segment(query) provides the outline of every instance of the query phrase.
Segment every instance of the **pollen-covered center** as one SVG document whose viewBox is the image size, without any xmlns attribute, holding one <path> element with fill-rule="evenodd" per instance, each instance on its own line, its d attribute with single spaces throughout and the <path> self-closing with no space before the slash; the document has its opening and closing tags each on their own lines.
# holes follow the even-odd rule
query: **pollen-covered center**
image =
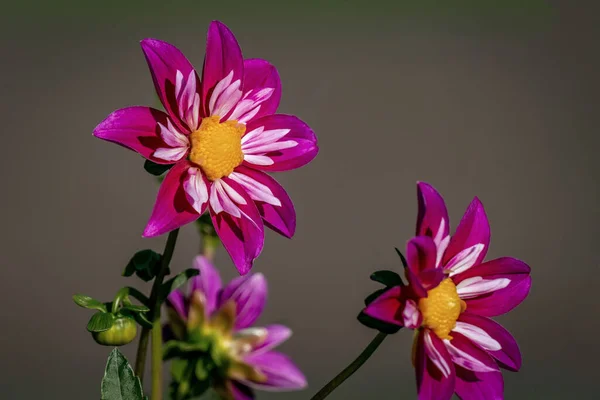
<svg viewBox="0 0 600 400">
<path fill-rule="evenodd" d="M 211 116 L 203 119 L 198 130 L 190 134 L 191 149 L 189 157 L 190 161 L 200 166 L 208 179 L 212 181 L 219 179 L 232 173 L 234 169 L 242 163 L 244 156 L 241 147 L 241 138 L 245 131 L 245 125 L 241 124 L 236 121 L 227 121 L 220 123 L 220 116 Z"/>
<path fill-rule="evenodd" d="M 441 339 L 451 339 L 450 333 L 454 328 L 460 313 L 466 309 L 466 305 L 464 301 L 459 298 L 456 287 L 451 278 L 446 278 L 438 286 L 432 289 L 427 292 L 428 296 L 419 300 L 419 308 L 423 317 L 423 325 L 431 330 Z"/>
</svg>

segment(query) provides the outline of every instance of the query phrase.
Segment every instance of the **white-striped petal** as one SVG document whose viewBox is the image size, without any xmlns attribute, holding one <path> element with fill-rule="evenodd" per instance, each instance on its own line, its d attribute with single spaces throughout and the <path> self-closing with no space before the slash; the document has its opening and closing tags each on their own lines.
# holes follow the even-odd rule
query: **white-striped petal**
<svg viewBox="0 0 600 400">
<path fill-rule="evenodd" d="M 168 145 L 172 147 L 188 147 L 189 143 L 187 136 L 177 131 L 177 129 L 172 125 L 170 118 L 167 121 L 167 127 L 160 123 L 158 123 L 160 130 L 160 135 L 163 141 Z"/>
<path fill-rule="evenodd" d="M 457 254 L 446 264 L 445 269 L 450 271 L 450 276 L 466 271 L 474 265 L 485 246 L 481 243 L 477 244 L 463 250 Z"/>
<path fill-rule="evenodd" d="M 247 148 L 241 150 L 246 154 L 264 154 L 269 152 L 281 150 L 294 147 L 298 145 L 298 142 L 291 140 L 284 141 L 280 141 L 261 145 L 254 147 Z"/>
<path fill-rule="evenodd" d="M 452 344 L 450 340 L 446 339 L 445 338 L 444 343 L 448 351 L 450 354 L 454 363 L 464 368 L 472 371 L 481 372 L 493 372 L 498 370 L 486 365 L 480 360 L 468 353 L 460 349 Z"/>
<path fill-rule="evenodd" d="M 462 334 L 474 343 L 478 345 L 482 348 L 486 350 L 493 351 L 497 351 L 502 349 L 501 344 L 490 336 L 487 332 L 480 327 L 463 322 L 457 321 L 453 332 L 456 332 Z"/>
<path fill-rule="evenodd" d="M 208 190 L 201 171 L 197 168 L 192 167 L 188 169 L 188 175 L 185 180 L 183 186 L 188 200 L 192 206 L 199 214 L 203 214 L 203 208 L 208 200 Z"/>
<path fill-rule="evenodd" d="M 448 363 L 433 344 L 431 337 L 432 333 L 427 329 L 424 334 L 424 344 L 426 349 L 426 353 L 429 358 L 432 362 L 446 378 L 451 375 L 451 371 L 450 367 Z"/>
<path fill-rule="evenodd" d="M 232 70 L 227 76 L 217 83 L 209 100 L 209 111 L 211 114 L 215 107 L 216 102 L 218 98 L 227 87 L 229 87 L 233 78 L 234 71 Z"/>
<path fill-rule="evenodd" d="M 187 152 L 188 148 L 186 147 L 178 147 L 174 148 L 160 148 L 156 149 L 152 156 L 162 160 L 171 162 L 175 162 L 180 160 L 184 157 Z"/>
<path fill-rule="evenodd" d="M 467 278 L 460 282 L 457 286 L 457 293 L 461 299 L 467 299 L 476 297 L 502 289 L 506 287 L 510 284 L 510 279 L 506 278 L 499 278 L 487 280 L 482 278 L 480 275 L 475 277 Z"/>
<path fill-rule="evenodd" d="M 275 142 L 287 135 L 291 130 L 286 128 L 287 129 L 280 129 L 264 130 L 264 126 L 261 126 L 246 134 L 242 139 L 242 149 L 261 145 Z"/>
<path fill-rule="evenodd" d="M 276 206 L 281 206 L 281 202 L 278 198 L 273 195 L 273 193 L 269 187 L 244 174 L 236 172 L 234 172 L 228 177 L 233 180 L 242 186 L 246 191 L 252 200 L 264 202 Z"/>
<path fill-rule="evenodd" d="M 265 166 L 274 164 L 274 162 L 271 158 L 267 156 L 257 155 L 244 155 L 244 160 L 252 164 L 257 165 L 263 165 Z"/>
</svg>

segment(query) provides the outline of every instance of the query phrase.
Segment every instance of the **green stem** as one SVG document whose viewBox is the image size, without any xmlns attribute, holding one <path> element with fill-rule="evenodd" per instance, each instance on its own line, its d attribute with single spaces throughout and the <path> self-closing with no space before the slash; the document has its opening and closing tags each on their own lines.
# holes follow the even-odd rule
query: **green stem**
<svg viewBox="0 0 600 400">
<path fill-rule="evenodd" d="M 161 258 L 161 267 L 153 283 L 148 306 L 151 310 L 148 314 L 150 321 L 157 322 L 160 326 L 160 303 L 159 294 L 161 286 L 167 273 L 168 269 L 174 250 L 178 235 L 179 229 L 175 229 L 169 233 L 163 254 Z M 143 383 L 145 364 L 148 342 L 151 328 L 143 328 L 138 346 L 135 365 L 135 373 Z"/>
<path fill-rule="evenodd" d="M 163 357 L 162 344 L 162 329 L 160 319 L 156 319 L 153 324 L 152 335 L 152 345 L 151 349 L 152 363 L 152 400 L 162 400 L 162 361 Z"/>
<path fill-rule="evenodd" d="M 384 340 L 387 334 L 380 332 L 369 344 L 357 358 L 336 376 L 311 398 L 311 400 L 321 400 L 325 398 L 361 367 L 370 357 Z"/>
<path fill-rule="evenodd" d="M 205 234 L 202 237 L 202 247 L 201 252 L 210 262 L 214 261 L 214 257 L 217 249 L 220 243 L 219 237 L 215 235 Z"/>
</svg>

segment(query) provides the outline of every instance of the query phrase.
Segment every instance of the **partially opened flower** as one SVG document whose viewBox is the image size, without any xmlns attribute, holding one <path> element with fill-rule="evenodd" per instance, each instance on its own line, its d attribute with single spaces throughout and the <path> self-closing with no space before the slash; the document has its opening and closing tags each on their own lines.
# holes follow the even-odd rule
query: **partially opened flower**
<svg viewBox="0 0 600 400">
<path fill-rule="evenodd" d="M 499 367 L 515 371 L 521 367 L 521 355 L 516 342 L 509 332 L 489 318 L 507 313 L 522 302 L 529 293 L 531 282 L 529 266 L 517 259 L 505 257 L 483 262 L 490 240 L 490 228 L 483 206 L 477 198 L 472 201 L 453 236 L 449 236 L 449 218 L 443 199 L 429 184 L 418 183 L 419 211 L 417 225 L 417 236 L 407 243 L 407 266 L 405 272 L 409 285 L 390 288 L 368 305 L 364 312 L 373 318 L 417 330 L 413 347 L 413 360 L 416 370 L 419 400 L 449 400 L 455 392 L 462 400 L 503 399 L 503 379 Z"/>
<path fill-rule="evenodd" d="M 200 271 L 200 275 L 192 279 L 190 295 L 180 291 L 173 291 L 167 301 L 170 322 L 165 331 L 167 354 L 181 357 L 176 362 L 180 371 L 193 371 L 184 385 L 180 384 L 186 377 L 178 373 L 174 374 L 175 392 L 181 392 L 175 399 L 192 397 L 208 383 L 225 398 L 239 400 L 253 399 L 252 389 L 273 390 L 296 390 L 306 387 L 305 377 L 288 357 L 273 349 L 291 336 L 291 329 L 281 325 L 269 325 L 265 327 L 251 327 L 264 309 L 267 293 L 266 281 L 262 274 L 251 274 L 234 279 L 223 288 L 219 273 L 205 257 L 198 256 L 193 263 Z"/>
<path fill-rule="evenodd" d="M 94 131 L 95 136 L 130 148 L 156 164 L 173 165 L 162 182 L 151 217 L 143 233 L 146 238 L 161 235 L 195 220 L 208 209 L 223 244 L 241 274 L 247 273 L 262 249 L 264 240 L 263 223 L 286 237 L 294 236 L 296 220 L 293 204 L 283 188 L 264 171 L 287 171 L 303 166 L 314 158 L 318 151 L 317 140 L 312 130 L 297 117 L 275 113 L 280 102 L 281 86 L 277 70 L 267 61 L 260 59 L 243 59 L 241 50 L 232 32 L 222 23 L 213 21 L 208 31 L 205 59 L 201 77 L 182 53 L 173 45 L 154 39 L 146 39 L 141 42 L 157 92 L 167 113 L 148 107 L 129 107 L 112 112 Z"/>
</svg>

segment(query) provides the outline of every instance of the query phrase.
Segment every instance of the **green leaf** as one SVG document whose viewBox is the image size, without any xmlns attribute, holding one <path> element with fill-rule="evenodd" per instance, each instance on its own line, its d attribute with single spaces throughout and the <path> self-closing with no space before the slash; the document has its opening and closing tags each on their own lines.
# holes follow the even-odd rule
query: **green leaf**
<svg viewBox="0 0 600 400">
<path fill-rule="evenodd" d="M 143 328 L 152 329 L 153 325 L 151 321 L 148 318 L 145 313 L 132 313 L 133 318 L 135 319 L 137 323 L 141 325 Z"/>
<path fill-rule="evenodd" d="M 108 359 L 104 376 L 101 386 L 101 400 L 145 400 L 142 390 L 142 386 L 140 380 L 135 375 L 133 370 L 123 355 L 115 348 L 110 354 Z"/>
<path fill-rule="evenodd" d="M 122 308 L 122 309 L 130 311 L 134 313 L 147 312 L 151 310 L 146 306 L 142 305 L 136 305 L 130 304 L 128 305 L 124 305 Z"/>
<path fill-rule="evenodd" d="M 113 325 L 115 317 L 113 314 L 109 313 L 101 312 L 96 312 L 90 319 L 87 326 L 87 330 L 90 332 L 101 332 L 110 329 Z"/>
<path fill-rule="evenodd" d="M 174 164 L 167 165 L 159 164 L 153 162 L 149 160 L 146 160 L 144 164 L 144 169 L 150 174 L 155 176 L 159 176 L 163 174 L 171 168 L 172 168 Z"/>
<path fill-rule="evenodd" d="M 385 288 L 379 289 L 372 293 L 364 299 L 365 306 L 367 306 L 371 303 L 378 297 L 390 288 Z"/>
<path fill-rule="evenodd" d="M 105 305 L 101 302 L 86 295 L 77 294 L 73 296 L 74 302 L 79 306 L 88 309 L 95 309 L 100 311 L 107 312 Z"/>
<path fill-rule="evenodd" d="M 388 287 L 401 286 L 404 284 L 400 276 L 395 272 L 387 270 L 381 270 L 375 272 L 371 274 L 370 279 L 377 282 L 381 283 Z"/>
<path fill-rule="evenodd" d="M 190 268 L 178 274 L 174 277 L 163 283 L 160 289 L 159 294 L 159 304 L 162 304 L 171 292 L 185 284 L 189 279 L 199 274 L 199 270 L 194 268 Z"/>
<path fill-rule="evenodd" d="M 156 275 L 160 269 L 161 255 L 149 249 L 145 249 L 134 254 L 125 268 L 122 275 L 127 277 L 132 275 L 135 273 L 138 277 L 146 282 L 151 281 Z"/>
<path fill-rule="evenodd" d="M 357 318 L 360 323 L 368 327 L 368 328 L 375 329 L 381 332 L 388 334 L 393 334 L 399 331 L 401 327 L 396 325 L 383 322 L 369 316 L 362 311 Z"/>
<path fill-rule="evenodd" d="M 400 258 L 404 268 L 407 268 L 408 266 L 407 260 L 398 248 L 395 248 L 396 251 Z"/>
</svg>

